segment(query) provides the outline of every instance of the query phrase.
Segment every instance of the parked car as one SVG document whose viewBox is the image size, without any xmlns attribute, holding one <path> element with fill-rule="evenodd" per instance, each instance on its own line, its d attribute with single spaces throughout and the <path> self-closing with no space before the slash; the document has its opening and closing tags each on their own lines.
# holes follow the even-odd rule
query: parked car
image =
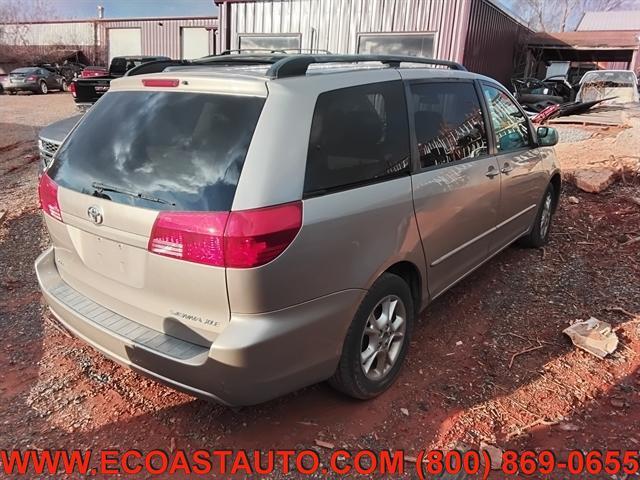
<svg viewBox="0 0 640 480">
<path fill-rule="evenodd" d="M 111 80 L 124 76 L 128 70 L 145 63 L 160 60 L 171 60 L 167 57 L 161 56 L 125 56 L 121 57 L 114 57 L 111 61 L 107 77 L 103 76 L 92 78 L 82 77 L 75 80 L 71 87 L 71 91 L 77 106 L 82 110 L 87 109 L 109 90 Z"/>
<path fill-rule="evenodd" d="M 65 138 L 78 122 L 82 116 L 82 113 L 53 123 L 40 130 L 38 137 L 38 146 L 41 163 L 41 172 L 45 170 L 49 167 L 55 154 Z"/>
<path fill-rule="evenodd" d="M 456 63 L 411 57 L 373 56 L 291 55 L 265 66 L 250 66 L 200 67 L 117 79 L 103 99 L 88 111 L 60 148 L 39 184 L 40 201 L 53 244 L 34 263 L 38 280 L 47 303 L 59 324 L 113 359 L 175 388 L 233 405 L 254 404 L 323 380 L 357 399 L 378 396 L 396 379 L 410 344 L 415 319 L 430 302 L 516 240 L 534 248 L 546 244 L 560 191 L 560 173 L 552 147 L 559 139 L 553 127 L 534 128 L 520 106 L 498 81 L 468 72 Z"/>
<path fill-rule="evenodd" d="M 99 77 L 108 76 L 109 72 L 108 68 L 103 66 L 86 66 L 82 71 L 80 75 L 81 78 L 86 78 Z"/>
<path fill-rule="evenodd" d="M 577 101 L 590 101 L 605 100 L 604 103 L 619 103 L 638 102 L 640 101 L 638 80 L 635 73 L 630 70 L 600 70 L 586 73 L 580 81 L 580 88 L 577 97 Z"/>
<path fill-rule="evenodd" d="M 4 87 L 5 91 L 10 94 L 14 94 L 20 91 L 30 91 L 34 93 L 46 94 L 51 90 L 60 90 L 62 91 L 66 89 L 66 82 L 62 76 L 42 67 L 25 67 L 16 69 L 10 72 L 8 81 L 5 82 Z"/>
</svg>

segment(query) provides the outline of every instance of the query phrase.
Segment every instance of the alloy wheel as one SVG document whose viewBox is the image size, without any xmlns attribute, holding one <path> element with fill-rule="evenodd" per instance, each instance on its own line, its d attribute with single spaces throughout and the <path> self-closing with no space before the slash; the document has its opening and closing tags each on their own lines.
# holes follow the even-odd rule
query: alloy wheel
<svg viewBox="0 0 640 480">
<path fill-rule="evenodd" d="M 548 192 L 544 200 L 543 207 L 541 214 L 540 223 L 540 235 L 543 239 L 546 237 L 549 229 L 551 219 L 552 203 L 552 197 L 550 192 Z"/>
<path fill-rule="evenodd" d="M 390 295 L 383 298 L 374 308 L 368 317 L 362 337 L 360 358 L 362 371 L 368 379 L 378 381 L 387 376 L 397 361 L 404 343 L 406 328 L 406 307 L 400 298 L 395 295 Z"/>
</svg>

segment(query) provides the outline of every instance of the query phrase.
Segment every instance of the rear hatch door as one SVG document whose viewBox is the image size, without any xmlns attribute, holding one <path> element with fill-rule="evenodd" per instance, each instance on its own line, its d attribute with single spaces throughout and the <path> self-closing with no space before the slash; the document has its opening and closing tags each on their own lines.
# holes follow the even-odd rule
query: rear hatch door
<svg viewBox="0 0 640 480">
<path fill-rule="evenodd" d="M 171 244 L 168 256 L 151 253 L 148 246 L 154 223 L 162 212 L 192 212 L 212 215 L 230 210 L 246 153 L 264 102 L 262 97 L 187 92 L 175 93 L 164 90 L 112 91 L 90 110 L 59 150 L 47 174 L 58 186 L 58 198 L 62 222 L 46 216 L 55 249 L 56 264 L 63 279 L 73 288 L 106 308 L 149 327 L 198 344 L 208 345 L 230 320 L 225 268 L 184 260 Z"/>
</svg>

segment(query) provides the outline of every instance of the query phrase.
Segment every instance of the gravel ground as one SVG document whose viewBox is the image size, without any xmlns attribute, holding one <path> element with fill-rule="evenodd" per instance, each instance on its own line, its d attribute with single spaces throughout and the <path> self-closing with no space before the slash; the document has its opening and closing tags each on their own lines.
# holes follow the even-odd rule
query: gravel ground
<svg viewBox="0 0 640 480">
<path fill-rule="evenodd" d="M 640 182 L 633 176 L 597 196 L 579 192 L 567 185 L 557 213 L 549 245 L 540 251 L 511 247 L 436 301 L 418 321 L 405 368 L 395 386 L 378 398 L 368 402 L 351 401 L 321 383 L 257 407 L 233 409 L 195 399 L 155 383 L 108 360 L 79 340 L 67 337 L 53 327 L 42 305 L 32 263 L 49 242 L 37 207 L 35 133 L 41 125 L 75 113 L 70 95 L 0 97 L 0 116 L 3 120 L 0 141 L 0 209 L 8 209 L 8 216 L 0 228 L 0 327 L 5 335 L 0 345 L 0 448 L 136 448 L 141 450 L 186 448 L 313 448 L 318 438 L 339 448 L 405 449 L 409 456 L 421 448 L 478 447 L 482 441 L 503 448 L 552 448 L 562 455 L 569 449 L 640 448 L 640 242 L 628 242 L 640 234 L 640 206 L 629 199 L 640 196 Z M 622 344 L 610 358 L 602 361 L 574 348 L 561 332 L 571 322 L 593 316 L 615 325 Z M 601 131 L 593 143 L 609 138 L 611 132 Z M 581 160 L 594 149 L 583 146 Z M 577 204 L 567 202 L 568 195 L 577 198 Z"/>
<path fill-rule="evenodd" d="M 557 129 L 562 142 L 565 143 L 571 143 L 585 140 L 589 139 L 593 135 L 593 131 L 585 128 L 581 128 L 558 124 L 553 126 Z"/>
</svg>

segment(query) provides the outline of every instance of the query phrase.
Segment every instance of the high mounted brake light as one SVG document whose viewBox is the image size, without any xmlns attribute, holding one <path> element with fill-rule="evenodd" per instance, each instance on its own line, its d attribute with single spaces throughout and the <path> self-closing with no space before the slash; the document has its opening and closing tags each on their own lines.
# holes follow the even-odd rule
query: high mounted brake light
<svg viewBox="0 0 640 480">
<path fill-rule="evenodd" d="M 148 250 L 153 253 L 174 258 L 208 265 L 235 268 L 252 268 L 266 264 L 278 257 L 292 242 L 302 225 L 302 202 L 293 202 L 286 204 L 242 211 L 222 212 L 160 212 L 154 224 L 148 244 Z"/>
<path fill-rule="evenodd" d="M 179 79 L 142 79 L 143 86 L 148 87 L 178 87 L 179 83 Z"/>
</svg>

